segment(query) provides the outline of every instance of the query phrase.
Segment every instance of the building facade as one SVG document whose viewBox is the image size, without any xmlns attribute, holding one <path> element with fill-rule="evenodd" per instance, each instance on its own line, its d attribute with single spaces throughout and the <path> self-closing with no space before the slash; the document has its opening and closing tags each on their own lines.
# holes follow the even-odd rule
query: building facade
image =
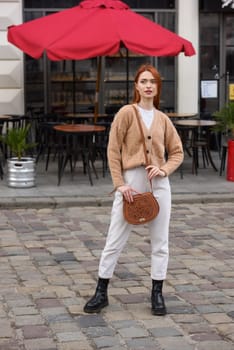
<svg viewBox="0 0 234 350">
<path fill-rule="evenodd" d="M 22 23 L 23 19 L 22 14 L 22 0 L 17 1 L 0 0 L 0 114 L 24 114 L 24 74 L 23 53 L 8 43 L 7 38 L 7 27 L 13 24 Z"/>
<path fill-rule="evenodd" d="M 208 114 L 218 109 L 230 100 L 234 100 L 234 14 L 234 0 L 204 0 L 200 2 L 199 13 L 199 30 L 200 34 L 199 47 L 200 45 L 199 54 L 199 62 L 200 71 L 199 75 L 200 85 L 200 111 L 204 114 Z"/>
<path fill-rule="evenodd" d="M 234 80 L 233 72 L 234 62 L 234 1 L 222 0 L 127 0 L 126 3 L 135 11 L 188 39 L 192 42 L 197 54 L 192 57 L 185 57 L 182 53 L 177 57 L 145 57 L 128 52 L 124 48 L 119 55 L 101 58 L 102 72 L 100 83 L 100 99 L 99 108 L 100 112 L 114 113 L 122 104 L 131 102 L 133 79 L 134 72 L 141 63 L 150 62 L 157 67 L 163 77 L 163 89 L 161 99 L 161 108 L 166 111 L 174 111 L 190 113 L 201 113 L 209 115 L 229 99 L 229 88 Z M 0 114 L 24 114 L 30 109 L 38 109 L 45 113 L 55 111 L 72 112 L 92 112 L 94 107 L 97 72 L 97 58 L 81 61 L 70 61 L 52 62 L 45 57 L 35 60 L 25 55 L 7 41 L 7 26 L 17 24 L 58 11 L 77 5 L 80 1 L 69 0 L 65 2 L 61 0 L 53 1 L 37 0 L 0 0 Z"/>
</svg>

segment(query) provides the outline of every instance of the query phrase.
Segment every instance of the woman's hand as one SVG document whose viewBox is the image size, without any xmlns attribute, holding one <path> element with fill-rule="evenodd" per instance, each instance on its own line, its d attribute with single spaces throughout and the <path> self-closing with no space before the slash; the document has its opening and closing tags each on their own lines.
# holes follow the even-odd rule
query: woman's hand
<svg viewBox="0 0 234 350">
<path fill-rule="evenodd" d="M 133 202 L 133 192 L 138 193 L 138 192 L 128 185 L 122 185 L 117 188 L 118 191 L 121 192 L 125 199 L 129 202 Z"/>
<path fill-rule="evenodd" d="M 165 174 L 166 175 L 164 171 L 160 170 L 160 168 L 157 168 L 159 167 L 152 165 L 150 165 L 145 168 L 148 172 L 148 177 L 150 181 L 153 177 L 154 177 L 158 176 L 165 177 Z"/>
</svg>

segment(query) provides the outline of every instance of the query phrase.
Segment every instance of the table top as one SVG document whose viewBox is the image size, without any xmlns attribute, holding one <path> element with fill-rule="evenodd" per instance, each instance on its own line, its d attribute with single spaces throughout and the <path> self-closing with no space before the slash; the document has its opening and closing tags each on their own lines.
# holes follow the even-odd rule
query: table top
<svg viewBox="0 0 234 350">
<path fill-rule="evenodd" d="M 214 126 L 218 123 L 217 122 L 213 120 L 209 120 L 193 119 L 186 119 L 184 120 L 179 120 L 174 122 L 175 125 L 180 126 L 186 126 L 197 127 Z"/>
<path fill-rule="evenodd" d="M 190 118 L 195 117 L 198 115 L 195 113 L 183 113 L 171 112 L 167 112 L 169 113 L 165 113 L 168 117 L 173 118 Z"/>
<path fill-rule="evenodd" d="M 10 114 L 8 115 L 0 115 L 0 120 L 13 121 L 18 121 L 24 118 L 25 118 L 25 116 L 21 114 L 20 115 L 16 114 Z"/>
<path fill-rule="evenodd" d="M 0 120 L 5 121 L 7 121 L 13 119 L 10 115 L 0 115 Z"/>
<path fill-rule="evenodd" d="M 62 125 L 58 125 L 54 126 L 54 129 L 58 131 L 66 132 L 71 133 L 87 133 L 100 132 L 105 131 L 106 128 L 103 126 L 94 125 L 86 124 L 60 124 Z"/>
</svg>

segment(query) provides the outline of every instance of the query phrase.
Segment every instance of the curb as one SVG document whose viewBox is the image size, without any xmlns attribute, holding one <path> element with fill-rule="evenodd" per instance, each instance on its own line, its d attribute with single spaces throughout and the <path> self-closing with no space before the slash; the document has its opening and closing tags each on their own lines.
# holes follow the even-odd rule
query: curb
<svg viewBox="0 0 234 350">
<path fill-rule="evenodd" d="M 78 197 L 58 196 L 54 197 L 53 196 L 49 197 L 13 197 L 15 198 L 3 197 L 1 198 L 0 209 L 35 208 L 35 209 L 48 208 L 52 208 L 79 207 L 88 207 L 86 206 L 95 207 L 93 206 L 99 207 L 110 206 L 112 205 L 113 197 Z M 215 203 L 234 202 L 234 193 L 192 193 L 182 193 L 178 194 L 172 194 L 172 205 L 176 204 Z"/>
</svg>

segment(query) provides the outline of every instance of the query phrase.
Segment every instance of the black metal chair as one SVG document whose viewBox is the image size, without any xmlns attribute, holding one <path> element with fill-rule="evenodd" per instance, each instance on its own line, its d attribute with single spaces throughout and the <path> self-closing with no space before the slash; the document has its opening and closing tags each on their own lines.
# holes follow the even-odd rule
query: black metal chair
<svg viewBox="0 0 234 350">
<path fill-rule="evenodd" d="M 104 178 L 108 168 L 107 151 L 107 147 L 109 139 L 109 133 L 112 121 L 113 121 L 114 116 L 112 115 L 107 117 L 106 117 L 102 120 L 95 123 L 96 125 L 105 126 L 105 129 L 106 127 L 104 134 L 103 132 L 99 134 L 95 135 L 95 147 L 96 157 L 100 156 L 100 157 L 102 161 L 102 168 L 103 176 Z"/>
<path fill-rule="evenodd" d="M 228 137 L 225 135 L 221 135 L 221 159 L 220 164 L 219 175 L 222 176 L 222 174 L 225 169 L 226 164 L 226 160 L 228 145 Z"/>
<path fill-rule="evenodd" d="M 58 185 L 60 185 L 63 174 L 65 169 L 68 162 L 70 163 L 70 168 L 72 176 L 73 176 L 78 161 L 81 160 L 83 167 L 83 173 L 86 174 L 87 173 L 89 178 L 90 184 L 93 185 L 91 170 L 93 171 L 98 180 L 98 175 L 94 164 L 96 159 L 96 143 L 95 138 L 98 132 L 99 131 L 89 131 L 77 132 L 73 129 L 69 129 L 69 125 L 64 125 L 64 129 L 55 128 L 58 136 L 58 140 L 59 145 L 58 152 Z"/>
<path fill-rule="evenodd" d="M 191 156 L 192 158 L 192 129 L 188 127 L 180 126 L 176 126 L 177 131 L 180 136 L 183 147 L 184 153 L 186 152 L 190 158 Z M 182 163 L 179 168 L 180 176 L 182 180 L 184 176 L 184 164 Z"/>
<path fill-rule="evenodd" d="M 60 124 L 62 124 L 58 122 L 49 121 L 45 122 L 41 122 L 38 127 L 38 150 L 36 160 L 37 164 L 39 160 L 42 155 L 46 155 L 46 160 L 45 169 L 47 172 L 51 155 L 52 154 L 54 154 L 54 160 L 57 154 L 59 145 L 58 142 L 58 137 L 56 132 L 53 127 L 56 125 Z"/>
<path fill-rule="evenodd" d="M 2 158 L 1 155 L 2 157 L 2 154 L 0 154 L 0 177 L 3 181 L 4 170 L 3 172 Z M 0 144 L 1 146 L 1 141 Z"/>
<path fill-rule="evenodd" d="M 203 127 L 199 129 L 194 128 L 193 130 L 192 141 L 192 172 L 196 174 L 196 176 L 198 171 L 199 165 L 199 151 L 201 154 L 202 158 L 203 168 L 205 168 L 210 164 L 211 164 L 214 170 L 217 171 L 216 165 L 215 165 L 211 156 L 210 149 L 210 140 L 211 134 L 210 129 L 206 127 Z"/>
</svg>

